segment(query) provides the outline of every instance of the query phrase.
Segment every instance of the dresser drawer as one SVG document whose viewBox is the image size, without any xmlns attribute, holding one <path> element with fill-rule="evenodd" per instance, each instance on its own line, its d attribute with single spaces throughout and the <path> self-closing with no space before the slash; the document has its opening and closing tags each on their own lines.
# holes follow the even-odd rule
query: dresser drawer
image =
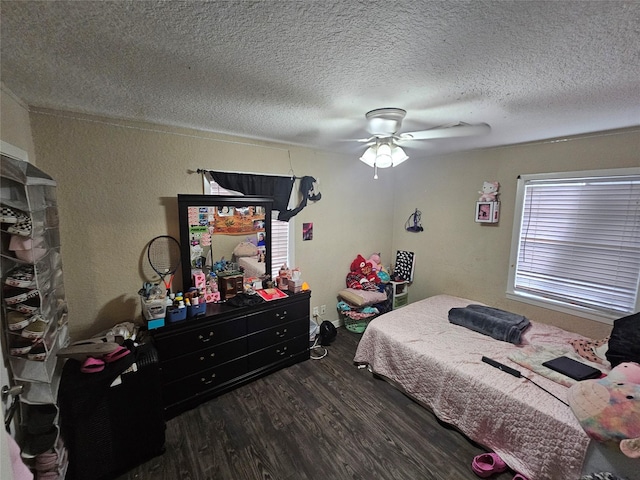
<svg viewBox="0 0 640 480">
<path fill-rule="evenodd" d="M 248 356 L 248 364 L 249 371 L 255 370 L 286 359 L 299 354 L 309 351 L 309 337 L 307 331 L 305 334 L 287 341 L 274 345 L 253 353 Z"/>
<path fill-rule="evenodd" d="M 309 319 L 309 306 L 308 302 L 297 302 L 286 305 L 278 306 L 266 312 L 258 313 L 247 317 L 247 323 L 248 333 L 252 333 L 260 331 L 299 319 L 304 318 Z"/>
<path fill-rule="evenodd" d="M 158 351 L 161 360 L 166 360 L 223 343 L 246 335 L 246 322 L 242 319 L 225 321 L 217 323 L 211 323 L 200 328 L 191 329 L 187 331 L 165 336 L 163 335 L 155 338 L 155 345 Z"/>
<path fill-rule="evenodd" d="M 188 399 L 215 388 L 231 380 L 241 376 L 247 373 L 247 357 L 243 357 L 184 378 L 174 382 L 163 385 L 163 399 L 165 407 Z"/>
<path fill-rule="evenodd" d="M 252 352 L 286 341 L 290 340 L 298 336 L 309 333 L 309 322 L 306 320 L 299 320 L 280 325 L 249 335 L 247 338 L 248 351 Z"/>
<path fill-rule="evenodd" d="M 163 383 L 168 383 L 184 377 L 216 366 L 247 354 L 247 345 L 246 338 L 243 337 L 236 340 L 219 344 L 207 349 L 191 353 L 175 358 L 166 361 L 162 361 L 160 365 L 162 378 Z"/>
</svg>

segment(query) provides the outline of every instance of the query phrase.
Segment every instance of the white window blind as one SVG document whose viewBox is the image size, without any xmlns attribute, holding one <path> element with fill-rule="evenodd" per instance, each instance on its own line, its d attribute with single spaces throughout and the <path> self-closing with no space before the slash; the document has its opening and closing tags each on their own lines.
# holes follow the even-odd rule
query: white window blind
<svg viewBox="0 0 640 480">
<path fill-rule="evenodd" d="M 634 312 L 637 306 L 640 277 L 640 173 L 636 174 L 520 179 L 519 191 L 522 204 L 517 243 L 517 256 L 514 269 L 510 274 L 510 288 L 515 295 L 523 295 L 613 318 Z"/>
<path fill-rule="evenodd" d="M 285 263 L 290 266 L 290 244 L 289 240 L 290 236 L 290 223 L 277 220 L 279 211 L 272 211 L 271 242 L 271 260 L 272 270 L 271 274 L 274 279 L 278 276 L 280 268 Z M 223 195 L 242 196 L 242 192 L 233 191 L 225 189 L 212 179 L 210 180 L 203 176 L 204 182 L 204 190 L 205 194 L 218 195 Z"/>
</svg>

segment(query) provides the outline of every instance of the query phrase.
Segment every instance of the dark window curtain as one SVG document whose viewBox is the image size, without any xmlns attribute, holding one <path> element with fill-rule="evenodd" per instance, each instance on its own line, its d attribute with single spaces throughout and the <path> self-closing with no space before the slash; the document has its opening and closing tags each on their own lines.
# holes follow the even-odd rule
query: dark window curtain
<svg viewBox="0 0 640 480">
<path fill-rule="evenodd" d="M 272 208 L 280 212 L 286 212 L 294 182 L 294 178 L 286 177 L 233 173 L 210 171 L 212 177 L 222 188 L 241 192 L 246 195 L 256 195 L 269 196 L 274 198 L 274 203 Z"/>
<path fill-rule="evenodd" d="M 278 220 L 288 221 L 305 207 L 308 200 L 317 201 L 321 199 L 321 194 L 314 191 L 315 178 L 308 176 L 302 177 L 299 188 L 303 198 L 299 205 L 295 209 L 287 210 L 295 179 L 291 177 L 285 177 L 249 174 L 208 171 L 216 183 L 226 189 L 240 192 L 246 195 L 254 195 L 269 196 L 274 198 L 273 210 L 279 211 Z"/>
</svg>

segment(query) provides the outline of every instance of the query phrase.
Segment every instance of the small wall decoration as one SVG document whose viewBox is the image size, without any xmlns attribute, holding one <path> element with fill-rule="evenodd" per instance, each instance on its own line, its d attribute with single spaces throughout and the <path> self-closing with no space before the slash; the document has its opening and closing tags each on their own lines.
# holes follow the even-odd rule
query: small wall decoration
<svg viewBox="0 0 640 480">
<path fill-rule="evenodd" d="M 313 223 L 303 223 L 303 241 L 312 240 L 313 238 Z"/>
<path fill-rule="evenodd" d="M 498 200 L 499 191 L 499 183 L 496 181 L 485 181 L 483 184 L 482 191 L 477 192 L 481 194 L 479 199 L 476 203 L 475 216 L 475 222 L 480 223 L 498 223 L 499 219 L 500 203 Z"/>
<path fill-rule="evenodd" d="M 415 256 L 413 252 L 398 250 L 396 256 L 394 269 L 393 274 L 393 278 L 396 280 L 402 280 L 412 282 L 415 262 Z"/>
</svg>

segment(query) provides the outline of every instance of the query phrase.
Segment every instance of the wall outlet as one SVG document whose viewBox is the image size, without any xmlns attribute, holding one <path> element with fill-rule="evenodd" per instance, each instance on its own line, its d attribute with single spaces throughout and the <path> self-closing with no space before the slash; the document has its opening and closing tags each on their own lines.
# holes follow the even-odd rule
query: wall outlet
<svg viewBox="0 0 640 480">
<path fill-rule="evenodd" d="M 326 314 L 326 305 L 321 305 L 320 308 L 320 314 L 322 315 Z"/>
<path fill-rule="evenodd" d="M 318 317 L 319 316 L 318 307 L 316 306 L 314 307 L 313 308 L 313 315 L 314 317 Z"/>
</svg>

